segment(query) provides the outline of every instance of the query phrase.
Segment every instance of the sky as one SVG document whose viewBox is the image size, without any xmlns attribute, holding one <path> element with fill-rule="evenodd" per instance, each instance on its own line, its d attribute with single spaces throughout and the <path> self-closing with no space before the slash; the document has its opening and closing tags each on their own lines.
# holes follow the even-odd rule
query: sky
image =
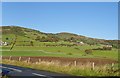
<svg viewBox="0 0 120 78">
<path fill-rule="evenodd" d="M 107 39 L 118 39 L 118 3 L 116 2 L 3 2 L 2 5 L 2 25 L 12 25 L 25 27 L 39 30 L 43 32 L 51 33 L 68 32 L 86 36 L 94 38 Z"/>
<path fill-rule="evenodd" d="M 119 0 L 0 0 L 3 2 L 119 2 Z"/>
</svg>

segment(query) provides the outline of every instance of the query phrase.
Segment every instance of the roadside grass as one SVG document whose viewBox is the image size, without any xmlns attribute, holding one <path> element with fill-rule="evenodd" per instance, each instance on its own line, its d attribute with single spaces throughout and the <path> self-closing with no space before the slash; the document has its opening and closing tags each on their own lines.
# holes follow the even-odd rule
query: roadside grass
<svg viewBox="0 0 120 78">
<path fill-rule="evenodd" d="M 35 69 L 41 70 L 45 70 L 47 71 L 61 73 L 70 75 L 79 76 L 119 76 L 118 65 L 116 65 L 113 67 L 112 67 L 109 65 L 100 66 L 96 66 L 95 65 L 94 70 L 89 63 L 85 65 L 77 66 L 70 66 L 66 64 L 67 65 L 60 65 L 59 62 L 48 62 L 42 61 L 38 63 L 28 63 L 24 61 L 22 63 L 21 61 L 9 60 L 4 59 L 3 61 L 2 59 L 2 63 L 4 64 L 8 64 L 18 66 L 30 68 Z"/>
<path fill-rule="evenodd" d="M 8 78 L 10 77 L 4 76 L 0 77 L 3 78 Z"/>
</svg>

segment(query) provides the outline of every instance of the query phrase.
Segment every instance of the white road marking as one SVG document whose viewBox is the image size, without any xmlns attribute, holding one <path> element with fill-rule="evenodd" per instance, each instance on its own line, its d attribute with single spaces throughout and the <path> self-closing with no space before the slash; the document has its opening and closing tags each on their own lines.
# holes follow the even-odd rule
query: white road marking
<svg viewBox="0 0 120 78">
<path fill-rule="evenodd" d="M 8 67 L 0 66 L 0 68 L 6 68 Z"/>
<path fill-rule="evenodd" d="M 18 72 L 22 72 L 22 70 L 11 68 L 7 68 Z"/>
<path fill-rule="evenodd" d="M 12 70 L 19 72 L 21 72 L 23 71 L 18 69 L 7 67 L 2 66 L 2 68 L 6 68 Z"/>
<path fill-rule="evenodd" d="M 34 73 L 32 73 L 33 75 L 40 76 L 47 77 L 45 75 Z"/>
</svg>

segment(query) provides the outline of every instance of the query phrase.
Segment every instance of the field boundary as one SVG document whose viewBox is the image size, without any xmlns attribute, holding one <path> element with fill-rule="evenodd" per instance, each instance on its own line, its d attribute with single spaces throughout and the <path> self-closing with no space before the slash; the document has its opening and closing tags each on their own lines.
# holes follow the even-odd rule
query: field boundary
<svg viewBox="0 0 120 78">
<path fill-rule="evenodd" d="M 30 63 L 28 62 L 33 63 L 38 63 L 43 61 L 50 62 L 55 62 L 60 64 L 61 65 L 67 65 L 65 64 L 72 66 L 76 66 L 88 64 L 88 63 L 92 65 L 93 67 L 93 65 L 96 66 L 101 65 L 114 64 L 118 63 L 118 61 L 110 59 L 95 58 L 75 58 L 61 57 L 53 57 L 39 56 L 35 57 L 31 56 L 3 56 L 0 58 L 4 59 L 13 60 L 20 61 L 24 61 Z"/>
</svg>

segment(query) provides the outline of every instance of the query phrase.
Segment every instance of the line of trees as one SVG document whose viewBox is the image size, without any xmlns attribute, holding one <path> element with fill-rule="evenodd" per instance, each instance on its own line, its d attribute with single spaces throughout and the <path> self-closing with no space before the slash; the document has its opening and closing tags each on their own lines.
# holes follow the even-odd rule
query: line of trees
<svg viewBox="0 0 120 78">
<path fill-rule="evenodd" d="M 54 36 L 46 36 L 48 37 L 41 36 L 43 37 L 37 36 L 35 40 L 37 41 L 44 42 L 55 42 L 59 41 L 59 38 Z"/>
</svg>

